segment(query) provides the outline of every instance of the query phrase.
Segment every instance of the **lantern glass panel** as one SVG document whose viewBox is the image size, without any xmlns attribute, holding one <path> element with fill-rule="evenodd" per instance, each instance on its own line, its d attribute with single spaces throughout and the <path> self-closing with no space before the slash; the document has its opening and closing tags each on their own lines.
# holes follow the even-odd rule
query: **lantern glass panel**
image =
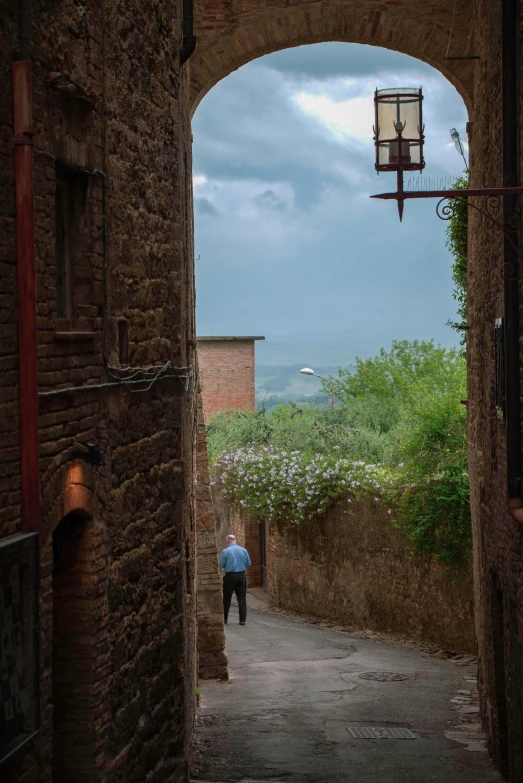
<svg viewBox="0 0 523 783">
<path fill-rule="evenodd" d="M 414 170 L 420 170 L 424 167 L 423 154 L 422 92 L 420 88 L 391 88 L 376 91 L 375 98 L 376 115 L 375 120 L 376 166 L 378 170 L 387 170 L 391 171 L 403 168 Z"/>
<path fill-rule="evenodd" d="M 404 139 L 420 140 L 422 135 L 421 120 L 421 90 L 417 88 L 394 88 L 390 89 L 377 91 L 377 140 L 381 141 L 393 138 L 397 135 L 396 128 L 396 122 L 401 122 L 403 127 L 402 134 Z"/>
</svg>

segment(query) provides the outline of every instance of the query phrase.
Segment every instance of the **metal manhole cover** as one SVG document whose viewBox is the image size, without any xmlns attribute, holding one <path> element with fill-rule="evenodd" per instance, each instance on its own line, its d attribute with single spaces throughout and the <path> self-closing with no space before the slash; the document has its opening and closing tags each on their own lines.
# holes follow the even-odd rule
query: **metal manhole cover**
<svg viewBox="0 0 523 783">
<path fill-rule="evenodd" d="M 364 672 L 358 676 L 363 679 L 383 682 L 388 681 L 403 681 L 408 679 L 408 676 L 406 675 L 390 672 Z"/>
<path fill-rule="evenodd" d="M 348 730 L 354 738 L 359 739 L 405 739 L 412 740 L 417 737 L 407 728 L 390 728 L 368 727 L 348 727 Z"/>
</svg>

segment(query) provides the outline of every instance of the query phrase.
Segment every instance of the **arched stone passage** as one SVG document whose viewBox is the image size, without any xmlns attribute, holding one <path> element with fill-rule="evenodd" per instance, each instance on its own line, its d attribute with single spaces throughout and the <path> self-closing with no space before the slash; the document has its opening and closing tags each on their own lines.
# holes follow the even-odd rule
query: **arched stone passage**
<svg viewBox="0 0 523 783">
<path fill-rule="evenodd" d="M 77 509 L 63 518 L 53 532 L 53 640 L 52 644 L 53 728 L 53 783 L 68 783 L 72 780 L 94 783 L 99 779 L 96 762 L 97 749 L 96 712 L 99 675 L 97 671 L 97 639 L 92 578 L 93 545 L 96 535 L 92 520 L 83 509 Z"/>
<path fill-rule="evenodd" d="M 191 59 L 191 99 L 193 112 L 204 96 L 216 83 L 238 68 L 252 60 L 278 50 L 301 45 L 335 41 L 375 45 L 395 50 L 422 60 L 438 69 L 460 91 L 470 113 L 473 101 L 474 60 L 444 61 L 451 31 L 449 55 L 463 55 L 466 50 L 471 23 L 472 5 L 468 0 L 457 0 L 453 15 L 454 0 L 386 0 L 380 3 L 373 0 L 271 0 L 235 0 L 199 0 L 195 10 L 195 31 L 198 41 L 197 51 Z"/>
</svg>

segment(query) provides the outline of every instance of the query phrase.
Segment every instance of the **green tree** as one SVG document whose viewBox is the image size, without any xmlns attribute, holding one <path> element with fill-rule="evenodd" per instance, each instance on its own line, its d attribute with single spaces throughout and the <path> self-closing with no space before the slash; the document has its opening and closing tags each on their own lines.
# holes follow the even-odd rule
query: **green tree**
<svg viewBox="0 0 523 783">
<path fill-rule="evenodd" d="M 443 392 L 419 398 L 403 421 L 399 447 L 403 459 L 395 480 L 397 519 L 418 550 L 432 555 L 449 569 L 459 568 L 469 557 L 471 533 L 467 447 L 466 408 L 459 402 L 466 394 L 466 369 L 462 362 L 461 377 L 456 376 L 454 384 L 447 387 Z"/>
<path fill-rule="evenodd" d="M 444 389 L 454 386 L 463 369 L 463 360 L 458 350 L 443 348 L 432 341 L 404 341 L 393 341 L 391 351 L 381 349 L 378 355 L 367 359 L 357 358 L 355 368 L 339 368 L 338 377 L 330 377 L 338 398 L 346 402 L 364 400 L 371 404 L 376 414 L 381 420 L 378 425 L 380 431 L 386 431 L 396 424 L 402 416 L 402 412 L 414 403 L 419 397 L 432 393 L 441 393 Z"/>
</svg>

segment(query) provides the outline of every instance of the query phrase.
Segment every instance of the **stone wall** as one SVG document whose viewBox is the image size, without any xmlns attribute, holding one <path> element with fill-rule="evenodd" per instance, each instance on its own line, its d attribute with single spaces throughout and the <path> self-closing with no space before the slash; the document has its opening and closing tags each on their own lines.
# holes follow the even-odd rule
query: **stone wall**
<svg viewBox="0 0 523 783">
<path fill-rule="evenodd" d="M 391 529 L 387 510 L 371 501 L 358 503 L 345 501 L 314 522 L 289 532 L 280 532 L 274 524 L 269 527 L 268 542 L 268 568 L 270 600 L 273 605 L 294 612 L 358 628 L 402 634 L 410 638 L 428 642 L 441 649 L 476 654 L 472 574 L 470 569 L 456 585 L 454 576 L 446 573 L 427 558 L 414 553 L 408 541 L 399 531 Z M 218 525 L 223 517 L 238 530 L 247 529 L 252 517 L 243 513 L 238 506 L 217 498 L 215 505 Z"/>
<path fill-rule="evenodd" d="M 474 533 L 475 601 L 480 668 L 480 695 L 483 721 L 495 761 L 510 781 L 523 781 L 523 600 L 523 528 L 507 513 L 506 440 L 506 425 L 496 414 L 494 320 L 504 315 L 504 273 L 512 274 L 503 268 L 502 237 L 482 216 L 470 209 L 468 293 L 469 326 L 468 339 L 468 401 L 469 455 Z M 493 127 L 488 117 L 501 116 L 501 2 L 482 0 L 479 4 L 475 51 L 481 56 L 476 66 L 475 104 L 470 130 L 472 187 L 502 186 L 503 182 L 502 167 L 502 136 Z M 519 269 L 520 303 L 523 294 Z M 522 103 L 520 98 L 520 136 Z"/>
<path fill-rule="evenodd" d="M 205 420 L 207 421 L 219 411 L 235 410 L 255 410 L 255 340 L 264 338 L 244 337 L 211 337 L 197 339 L 198 354 Z"/>
<path fill-rule="evenodd" d="M 217 537 L 215 523 L 208 457 L 205 425 L 203 421 L 203 403 L 200 392 L 198 398 L 199 425 L 198 440 L 196 502 L 197 556 L 197 607 L 199 675 L 202 679 L 228 679 L 227 655 L 225 651 L 225 639 L 222 594 L 222 581 L 218 565 Z"/>
<path fill-rule="evenodd" d="M 88 0 L 79 4 L 67 1 L 59 3 L 32 2 L 31 44 L 34 139 L 35 241 L 39 393 L 72 390 L 40 399 L 41 569 L 40 642 L 41 732 L 0 771 L 1 780 L 51 782 L 53 758 L 67 778 L 82 782 L 186 781 L 195 704 L 196 666 L 196 539 L 194 501 L 196 419 L 194 375 L 195 353 L 190 130 L 188 93 L 189 65 L 179 67 L 179 47 L 182 35 L 181 0 L 166 4 Z M 17 317 L 11 59 L 19 57 L 19 3 L 5 0 L 0 31 L 0 197 L 0 539 L 20 532 L 20 490 Z M 111 388 L 85 389 L 134 372 L 124 368 L 160 366 L 168 361 L 181 370 L 147 390 L 116 384 Z M 61 561 L 52 545 L 63 520 L 78 525 L 76 546 L 65 549 Z M 95 442 L 105 451 L 105 466 L 94 468 L 72 456 L 78 445 Z M 60 269 L 65 233 L 70 295 L 64 308 Z"/>
</svg>

